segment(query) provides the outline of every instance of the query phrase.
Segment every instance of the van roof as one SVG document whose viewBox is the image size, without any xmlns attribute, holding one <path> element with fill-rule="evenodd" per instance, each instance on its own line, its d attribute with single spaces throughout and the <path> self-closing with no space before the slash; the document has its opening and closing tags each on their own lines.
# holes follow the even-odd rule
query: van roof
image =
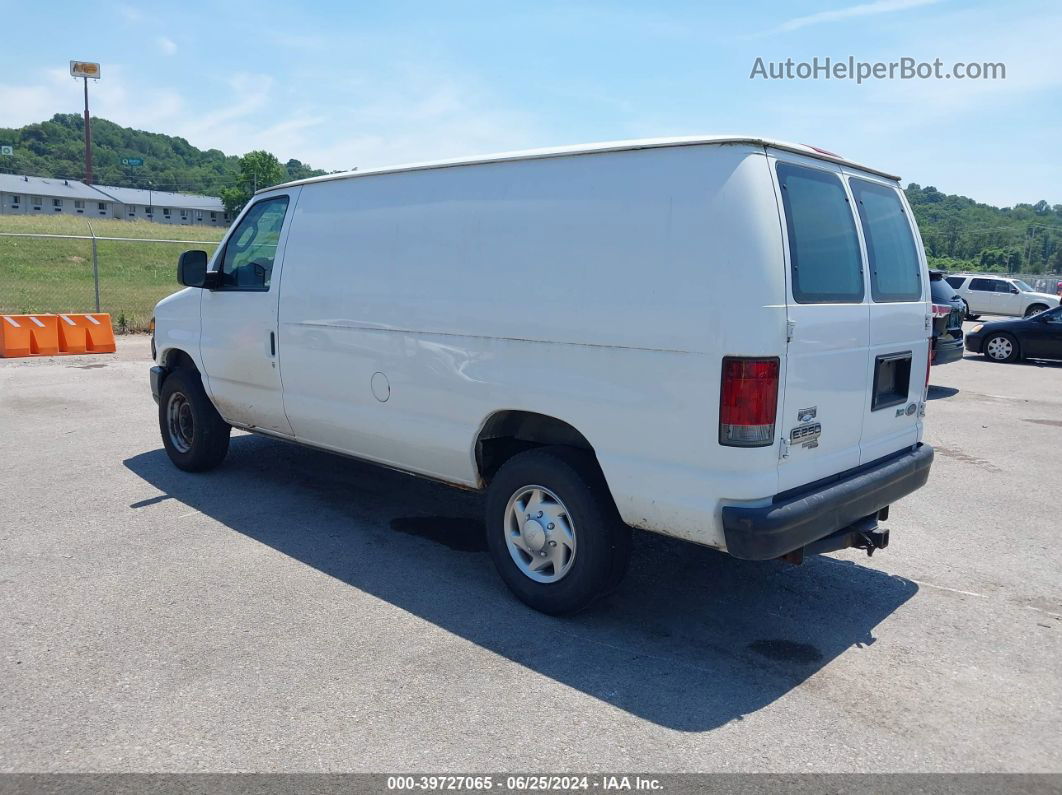
<svg viewBox="0 0 1062 795">
<path fill-rule="evenodd" d="M 725 135 L 721 136 L 694 136 L 639 139 L 524 150 L 480 156 L 447 159 L 381 167 L 359 171 L 348 171 L 303 179 L 261 189 L 258 194 L 279 188 L 328 181 L 391 173 L 520 160 L 539 159 L 575 155 L 643 149 L 699 145 L 719 145 L 745 143 L 780 149 L 823 160 L 852 167 L 890 179 L 898 181 L 899 177 L 886 172 L 859 164 L 832 153 L 810 146 L 754 136 Z"/>
</svg>

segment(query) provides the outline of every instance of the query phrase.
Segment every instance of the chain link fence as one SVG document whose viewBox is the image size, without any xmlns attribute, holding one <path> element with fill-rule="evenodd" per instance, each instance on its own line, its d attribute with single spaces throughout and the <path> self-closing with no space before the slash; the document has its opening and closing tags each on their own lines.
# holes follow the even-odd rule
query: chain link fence
<svg viewBox="0 0 1062 795">
<path fill-rule="evenodd" d="M 181 252 L 191 248 L 203 249 L 212 255 L 218 241 L 181 238 L 185 228 L 175 227 L 175 238 L 129 237 L 91 234 L 56 234 L 0 230 L 0 313 L 108 312 L 117 332 L 147 330 L 156 302 L 181 288 L 176 281 L 176 261 Z"/>
</svg>

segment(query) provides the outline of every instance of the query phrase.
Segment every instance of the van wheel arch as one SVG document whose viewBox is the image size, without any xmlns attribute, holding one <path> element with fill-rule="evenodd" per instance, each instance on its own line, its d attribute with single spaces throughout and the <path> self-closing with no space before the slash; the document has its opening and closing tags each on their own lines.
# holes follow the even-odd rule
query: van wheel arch
<svg viewBox="0 0 1062 795">
<path fill-rule="evenodd" d="M 552 446 L 568 447 L 588 451 L 596 459 L 596 453 L 587 438 L 571 424 L 552 416 L 521 410 L 500 410 L 487 417 L 482 424 L 475 443 L 474 452 L 477 475 L 481 486 L 485 486 L 507 460 L 520 453 L 537 447 Z"/>
<path fill-rule="evenodd" d="M 189 370 L 199 375 L 199 370 L 191 356 L 186 352 L 178 348 L 171 348 L 164 353 L 160 360 L 160 364 L 170 370 L 184 369 Z"/>
</svg>

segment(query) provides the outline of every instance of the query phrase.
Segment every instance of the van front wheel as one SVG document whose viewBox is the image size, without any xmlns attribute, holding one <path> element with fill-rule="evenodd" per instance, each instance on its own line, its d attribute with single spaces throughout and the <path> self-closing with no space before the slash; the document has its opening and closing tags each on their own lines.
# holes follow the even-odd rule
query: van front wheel
<svg viewBox="0 0 1062 795">
<path fill-rule="evenodd" d="M 221 417 L 207 396 L 197 373 L 184 369 L 177 369 L 166 377 L 160 390 L 159 411 L 160 430 L 166 451 L 172 462 L 180 469 L 193 472 L 209 470 L 220 464 L 227 454 L 231 428 Z"/>
<path fill-rule="evenodd" d="M 605 482 L 591 454 L 581 450 L 554 446 L 538 448 L 516 455 L 504 464 L 493 479 L 487 493 L 486 520 L 488 548 L 501 577 L 516 596 L 532 608 L 551 615 L 569 614 L 580 610 L 617 585 L 629 560 L 631 530 L 620 520 Z"/>
</svg>

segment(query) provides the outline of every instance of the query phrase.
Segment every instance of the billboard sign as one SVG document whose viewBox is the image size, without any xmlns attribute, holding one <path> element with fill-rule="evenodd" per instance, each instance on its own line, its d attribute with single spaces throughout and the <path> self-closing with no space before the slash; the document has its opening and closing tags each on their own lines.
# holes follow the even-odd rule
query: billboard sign
<svg viewBox="0 0 1062 795">
<path fill-rule="evenodd" d="M 99 79 L 101 75 L 100 63 L 76 61 L 71 60 L 70 63 L 70 74 L 74 77 L 82 77 L 86 78 Z"/>
</svg>

